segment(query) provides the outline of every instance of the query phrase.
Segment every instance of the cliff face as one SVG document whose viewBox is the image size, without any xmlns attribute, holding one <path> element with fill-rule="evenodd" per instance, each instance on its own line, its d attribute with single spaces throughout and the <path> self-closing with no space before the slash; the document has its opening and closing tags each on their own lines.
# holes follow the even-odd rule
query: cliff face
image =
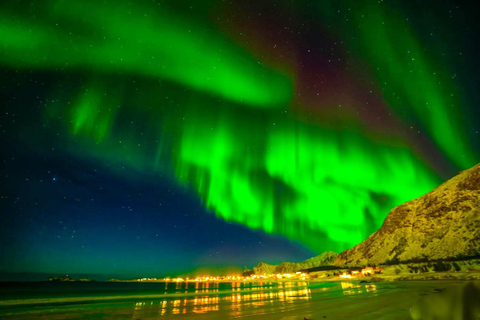
<svg viewBox="0 0 480 320">
<path fill-rule="evenodd" d="M 395 208 L 389 213 L 380 229 L 358 245 L 341 253 L 335 261 L 334 265 L 352 265 L 382 264 L 391 261 L 405 261 L 419 259 L 426 259 L 430 260 L 454 258 L 460 256 L 474 256 L 480 254 L 480 163 L 472 168 L 461 172 L 432 191 L 423 196 L 405 203 Z"/>
<path fill-rule="evenodd" d="M 255 274 L 274 274 L 293 273 L 299 270 L 301 270 L 321 266 L 325 266 L 332 265 L 338 255 L 338 254 L 332 251 L 327 251 L 318 256 L 308 259 L 302 262 L 297 263 L 289 262 L 283 262 L 278 265 L 272 265 L 260 262 L 258 266 L 253 268 Z"/>
<path fill-rule="evenodd" d="M 276 270 L 277 265 L 273 265 L 262 262 L 260 262 L 257 267 L 253 267 L 254 274 L 272 274 L 277 273 Z"/>
</svg>

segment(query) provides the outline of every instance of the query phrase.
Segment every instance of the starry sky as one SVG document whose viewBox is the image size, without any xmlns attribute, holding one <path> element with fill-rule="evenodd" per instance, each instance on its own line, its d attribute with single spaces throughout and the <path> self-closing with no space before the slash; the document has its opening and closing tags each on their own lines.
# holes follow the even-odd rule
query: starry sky
<svg viewBox="0 0 480 320">
<path fill-rule="evenodd" d="M 0 273 L 47 273 L 95 275 L 99 278 L 163 277 L 185 273 L 232 272 L 261 262 L 301 261 L 327 250 L 340 252 L 357 244 L 380 227 L 386 215 L 395 206 L 426 193 L 453 175 L 478 163 L 480 152 L 478 45 L 474 42 L 479 30 L 473 3 L 438 0 L 433 5 L 424 1 L 309 1 L 305 0 L 181 1 L 80 1 L 50 0 L 46 1 L 5 1 L 0 4 L 0 138 L 1 144 Z"/>
</svg>

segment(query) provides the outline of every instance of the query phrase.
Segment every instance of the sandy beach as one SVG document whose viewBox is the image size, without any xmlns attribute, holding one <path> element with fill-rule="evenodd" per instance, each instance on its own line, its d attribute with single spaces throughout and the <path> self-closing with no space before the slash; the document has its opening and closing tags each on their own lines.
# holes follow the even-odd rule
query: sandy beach
<svg viewBox="0 0 480 320">
<path fill-rule="evenodd" d="M 451 280 L 438 280 L 436 281 L 389 281 L 365 283 L 358 281 L 328 282 L 275 282 L 252 284 L 229 284 L 202 286 L 187 290 L 183 287 L 168 291 L 146 294 L 123 291 L 117 294 L 103 295 L 90 294 L 85 296 L 26 299 L 5 299 L 0 302 L 0 318 L 5 319 L 94 319 L 191 319 L 193 315 L 197 319 L 273 319 L 290 320 L 307 318 L 316 320 L 321 319 L 411 319 L 410 308 L 421 298 L 457 288 L 465 284 L 465 281 Z"/>
</svg>

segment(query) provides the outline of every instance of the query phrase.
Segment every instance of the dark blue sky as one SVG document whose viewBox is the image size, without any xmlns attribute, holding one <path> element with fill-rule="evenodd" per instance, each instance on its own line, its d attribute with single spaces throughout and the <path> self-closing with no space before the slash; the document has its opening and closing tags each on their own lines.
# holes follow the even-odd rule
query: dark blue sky
<svg viewBox="0 0 480 320">
<path fill-rule="evenodd" d="M 102 274 L 121 277 L 158 277 L 183 273 L 206 267 L 250 267 L 262 260 L 273 262 L 288 260 L 297 261 L 311 257 L 314 253 L 281 237 L 267 235 L 260 231 L 253 231 L 241 225 L 224 221 L 205 209 L 196 195 L 168 178 L 147 175 L 125 168 L 122 176 L 102 164 L 80 160 L 65 153 L 53 143 L 55 151 L 39 148 L 38 152 L 26 149 L 18 143 L 3 141 L 8 148 L 4 149 L 5 167 L 5 186 L 2 201 L 2 219 L 0 241 L 4 246 L 0 261 L 3 270 L 11 272 L 39 272 L 65 274 Z"/>
<path fill-rule="evenodd" d="M 0 69 L 0 280 L 43 279 L 46 274 L 76 274 L 100 279 L 174 276 L 200 269 L 253 266 L 261 262 L 302 261 L 318 254 L 304 244 L 324 249 L 346 248 L 348 237 L 373 233 L 393 205 L 398 186 L 392 176 L 405 177 L 406 188 L 445 180 L 480 158 L 480 110 L 478 48 L 478 19 L 474 1 L 435 1 L 435 6 L 425 1 L 377 1 L 369 2 L 347 1 L 200 1 L 155 2 L 127 1 L 104 1 L 103 10 L 133 19 L 126 27 L 114 19 L 103 19 L 90 10 L 71 12 L 69 7 L 54 7 L 55 1 L 31 1 L 28 6 L 19 1 L 0 2 Z M 401 43 L 389 39 L 375 47 L 402 65 L 380 73 L 375 54 L 363 46 L 371 41 L 353 21 L 360 21 L 372 31 L 379 17 L 395 17 L 386 23 L 399 23 L 383 30 L 412 41 Z M 434 83 L 428 86 L 435 94 L 427 107 L 415 90 L 424 84 L 403 85 L 401 76 L 409 76 L 406 70 Z M 134 24 L 148 15 L 166 17 L 169 11 L 177 24 L 171 29 L 153 28 L 158 21 Z M 218 157 L 210 164 L 182 155 L 183 143 L 191 153 L 208 150 Z M 264 79 L 285 80 L 291 93 L 281 94 Z M 295 154 L 269 153 L 273 146 L 281 148 L 285 139 Z M 338 159 L 321 170 L 339 170 L 314 177 L 318 164 L 328 163 L 327 159 Z M 286 158 L 306 166 L 291 176 Z M 445 147 L 442 135 L 444 131 L 462 138 Z M 346 200 L 364 208 L 344 213 Z M 208 85 L 210 76 L 227 79 L 216 86 Z M 226 190 L 215 190 L 217 198 L 210 198 L 209 183 Z M 330 202 L 326 209 L 317 207 L 321 195 Z M 416 46 L 415 58 L 402 59 L 410 53 L 409 45 Z M 242 195 L 257 208 L 251 210 L 242 204 Z M 308 148 L 315 148 L 321 156 L 310 157 Z M 236 188 L 231 188 L 229 175 L 235 175 Z M 219 211 L 206 210 L 206 199 Z M 149 39 L 156 34 L 180 37 Z M 364 160 L 358 164 L 349 162 L 349 156 Z M 130 8 L 139 15 L 125 14 L 122 8 Z M 164 71 L 165 64 L 183 75 Z M 451 146 L 465 151 L 465 155 L 452 152 Z M 376 183 L 393 189 L 377 190 Z M 241 190 L 242 194 L 229 194 L 230 190 Z M 93 6 L 96 1 L 77 1 Z M 374 176 L 378 181 L 362 184 Z M 270 216 L 263 215 L 264 208 L 270 209 Z M 411 61 L 425 61 L 419 67 Z M 256 231 L 245 225 L 260 226 Z M 260 228 L 276 232 L 269 235 Z M 207 147 L 196 148 L 199 141 Z M 254 103 L 269 100 L 263 106 Z"/>
</svg>

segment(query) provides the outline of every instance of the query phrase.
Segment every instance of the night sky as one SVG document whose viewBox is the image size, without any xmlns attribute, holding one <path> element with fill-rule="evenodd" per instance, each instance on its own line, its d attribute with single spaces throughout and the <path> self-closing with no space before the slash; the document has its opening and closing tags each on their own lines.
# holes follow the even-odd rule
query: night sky
<svg viewBox="0 0 480 320">
<path fill-rule="evenodd" d="M 3 1 L 0 5 L 0 138 L 1 144 L 0 273 L 24 272 L 95 275 L 99 277 L 160 277 L 232 267 L 239 269 L 261 262 L 302 261 L 329 249 L 339 252 L 357 244 L 379 228 L 391 208 L 428 192 L 453 175 L 480 162 L 479 66 L 477 36 L 480 32 L 474 2 L 434 1 L 251 1 L 109 1 L 41 1 Z"/>
</svg>

